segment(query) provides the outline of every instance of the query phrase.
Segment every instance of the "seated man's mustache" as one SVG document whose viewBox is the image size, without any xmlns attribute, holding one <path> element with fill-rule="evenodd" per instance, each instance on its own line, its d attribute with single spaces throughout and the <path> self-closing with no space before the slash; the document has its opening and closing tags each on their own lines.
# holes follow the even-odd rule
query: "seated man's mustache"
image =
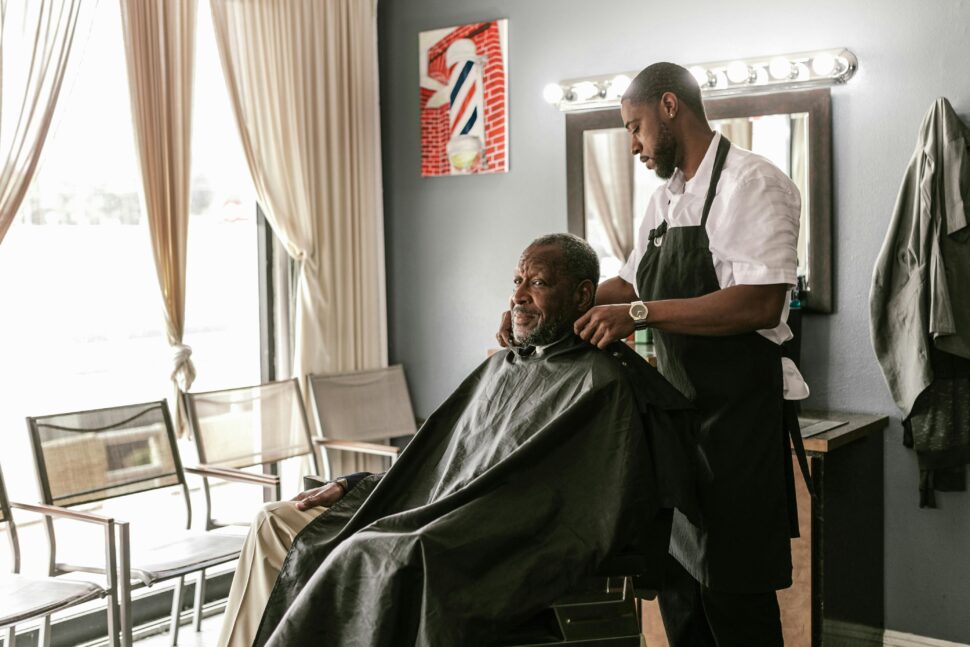
<svg viewBox="0 0 970 647">
<path fill-rule="evenodd" d="M 538 316 L 540 313 L 536 310 L 530 309 L 526 307 L 522 306 L 516 306 L 512 308 L 512 314 L 522 314 L 534 316 Z"/>
</svg>

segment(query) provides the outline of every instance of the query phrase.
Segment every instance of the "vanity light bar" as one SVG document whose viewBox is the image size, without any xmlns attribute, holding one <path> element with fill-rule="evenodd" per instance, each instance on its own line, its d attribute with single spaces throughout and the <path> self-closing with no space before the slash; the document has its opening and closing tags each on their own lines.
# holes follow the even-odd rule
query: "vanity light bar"
<svg viewBox="0 0 970 647">
<path fill-rule="evenodd" d="M 724 96 L 796 89 L 846 83 L 854 74 L 858 66 L 858 60 L 852 52 L 844 47 L 800 53 L 705 63 L 687 66 L 699 84 L 704 97 Z M 543 99 L 565 111 L 577 111 L 616 106 L 636 72 L 611 76 L 588 77 L 547 84 L 543 90 Z"/>
</svg>

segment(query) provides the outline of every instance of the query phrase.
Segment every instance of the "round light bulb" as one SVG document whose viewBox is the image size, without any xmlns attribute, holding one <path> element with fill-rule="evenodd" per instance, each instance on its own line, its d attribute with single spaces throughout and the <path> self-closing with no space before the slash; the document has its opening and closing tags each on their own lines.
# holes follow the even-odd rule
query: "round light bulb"
<svg viewBox="0 0 970 647">
<path fill-rule="evenodd" d="M 563 100 L 564 94 L 562 87 L 556 83 L 548 83 L 543 89 L 542 95 L 545 101 L 550 104 L 556 104 Z"/>
<path fill-rule="evenodd" d="M 819 76 L 831 76 L 835 70 L 836 66 L 836 58 L 826 51 L 812 58 L 812 69 L 815 74 Z"/>
<path fill-rule="evenodd" d="M 749 82 L 750 74 L 750 69 L 746 64 L 740 61 L 734 61 L 727 66 L 727 78 L 733 83 L 737 84 Z"/>
<path fill-rule="evenodd" d="M 701 88 L 707 87 L 710 83 L 710 79 L 706 68 L 699 66 L 692 66 L 689 70 L 691 74 Z"/>
<path fill-rule="evenodd" d="M 578 101 L 587 101 L 596 97 L 600 94 L 600 90 L 596 83 L 588 81 L 577 83 L 572 89 Z"/>
<path fill-rule="evenodd" d="M 774 57 L 769 64 L 769 72 L 772 78 L 779 80 L 787 79 L 791 77 L 792 69 L 791 63 L 786 57 Z"/>
<path fill-rule="evenodd" d="M 618 98 L 622 96 L 628 88 L 631 82 L 630 77 L 624 74 L 619 74 L 613 78 L 610 84 L 610 92 L 611 96 Z"/>
<path fill-rule="evenodd" d="M 792 77 L 794 79 L 808 80 L 811 75 L 810 71 L 808 67 L 805 63 L 798 63 L 794 65 L 794 69 Z"/>
</svg>

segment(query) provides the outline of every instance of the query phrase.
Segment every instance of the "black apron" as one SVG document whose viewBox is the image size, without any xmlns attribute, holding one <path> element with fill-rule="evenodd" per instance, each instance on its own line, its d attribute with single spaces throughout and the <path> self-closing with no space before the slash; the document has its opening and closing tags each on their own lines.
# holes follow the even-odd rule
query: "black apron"
<svg viewBox="0 0 970 647">
<path fill-rule="evenodd" d="M 728 592 L 764 592 L 791 586 L 790 537 L 798 535 L 789 435 L 800 449 L 802 441 L 790 409 L 784 406 L 780 347 L 756 332 L 714 337 L 670 333 L 654 330 L 659 372 L 696 404 L 701 418 L 699 446 L 713 476 L 699 486 L 703 530 L 677 512 L 675 516 L 670 552 L 697 581 L 711 589 Z M 668 228 L 666 221 L 650 232 L 650 242 L 637 269 L 638 296 L 645 301 L 699 297 L 720 290 L 705 226 L 731 142 L 722 136 L 719 143 L 700 225 Z"/>
</svg>

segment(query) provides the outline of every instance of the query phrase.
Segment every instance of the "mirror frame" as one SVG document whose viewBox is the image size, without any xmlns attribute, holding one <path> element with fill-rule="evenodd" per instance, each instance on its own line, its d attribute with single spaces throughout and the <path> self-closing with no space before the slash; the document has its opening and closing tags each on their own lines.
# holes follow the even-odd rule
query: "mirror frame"
<svg viewBox="0 0 970 647">
<path fill-rule="evenodd" d="M 834 309 L 832 236 L 832 176 L 831 95 L 827 88 L 757 95 L 747 95 L 707 99 L 704 103 L 709 121 L 732 118 L 789 113 L 808 113 L 808 143 L 809 229 L 811 252 L 808 264 L 810 281 L 803 293 L 803 308 L 812 312 L 831 313 Z M 586 238 L 586 227 L 583 151 L 585 131 L 622 128 L 619 106 L 612 108 L 566 114 L 566 145 L 568 232 Z"/>
</svg>

